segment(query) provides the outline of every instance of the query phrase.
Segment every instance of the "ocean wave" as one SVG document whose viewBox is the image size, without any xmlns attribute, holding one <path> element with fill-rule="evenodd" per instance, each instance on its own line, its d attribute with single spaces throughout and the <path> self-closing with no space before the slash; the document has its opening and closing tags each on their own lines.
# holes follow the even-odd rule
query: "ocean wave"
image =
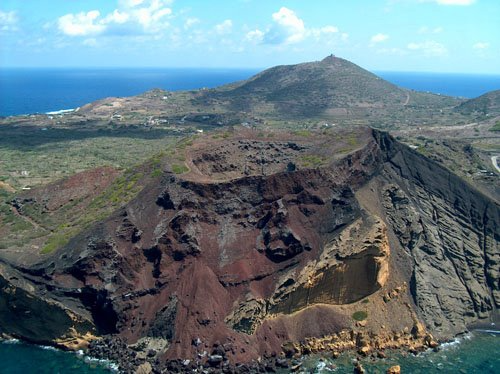
<svg viewBox="0 0 500 374">
<path fill-rule="evenodd" d="M 16 344 L 20 343 L 20 340 L 16 339 L 9 339 L 5 340 L 1 340 L 0 343 L 5 344 Z"/>
<path fill-rule="evenodd" d="M 40 345 L 38 347 L 41 349 L 53 351 L 58 351 L 60 350 L 52 346 L 48 346 Z"/>
<path fill-rule="evenodd" d="M 455 338 L 454 340 L 440 344 L 439 348 L 442 350 L 444 350 L 458 346 L 461 342 L 461 338 Z"/>
<path fill-rule="evenodd" d="M 60 110 L 47 112 L 44 114 L 51 115 L 56 115 L 61 114 L 68 113 L 76 111 L 76 109 L 64 109 Z"/>
<path fill-rule="evenodd" d="M 83 359 L 85 362 L 90 364 L 92 363 L 96 363 L 102 366 L 104 366 L 114 372 L 119 372 L 119 365 L 109 360 L 105 359 L 99 359 L 94 357 L 88 356 L 84 356 Z M 77 354 L 83 356 L 83 351 L 78 351 Z"/>
<path fill-rule="evenodd" d="M 498 330 L 482 329 L 479 329 L 475 330 L 475 331 L 483 333 L 486 333 L 498 335 L 500 334 L 500 331 Z"/>
</svg>

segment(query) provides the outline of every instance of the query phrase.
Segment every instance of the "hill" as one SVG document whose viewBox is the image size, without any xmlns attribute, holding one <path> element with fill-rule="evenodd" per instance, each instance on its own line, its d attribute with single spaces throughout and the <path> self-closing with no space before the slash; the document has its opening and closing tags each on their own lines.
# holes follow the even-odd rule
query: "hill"
<svg viewBox="0 0 500 374">
<path fill-rule="evenodd" d="M 409 113 L 422 110 L 440 110 L 459 104 L 460 99 L 409 90 L 398 87 L 346 60 L 334 56 L 330 56 L 320 61 L 270 68 L 245 81 L 208 91 L 200 96 L 197 103 L 202 104 L 207 101 L 224 105 L 230 110 L 251 112 L 290 119 L 297 118 L 315 118 L 319 117 L 330 118 L 368 118 L 372 120 L 386 120 L 398 110 Z"/>
<path fill-rule="evenodd" d="M 466 101 L 458 105 L 456 108 L 457 111 L 463 114 L 478 114 L 483 115 L 496 116 L 500 115 L 500 90 L 495 90 L 497 91 L 492 91 L 475 98 Z"/>
</svg>

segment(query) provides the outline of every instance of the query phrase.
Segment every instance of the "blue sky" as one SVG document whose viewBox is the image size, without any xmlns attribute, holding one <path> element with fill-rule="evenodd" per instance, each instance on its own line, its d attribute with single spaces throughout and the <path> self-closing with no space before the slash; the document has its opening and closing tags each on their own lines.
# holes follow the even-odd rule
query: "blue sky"
<svg viewBox="0 0 500 374">
<path fill-rule="evenodd" d="M 500 74 L 500 0 L 225 0 L 1 0 L 0 5 L 0 65 L 26 67 L 225 67 L 258 68 L 316 60 L 332 54 L 348 59 L 370 70 L 455 72 Z"/>
</svg>

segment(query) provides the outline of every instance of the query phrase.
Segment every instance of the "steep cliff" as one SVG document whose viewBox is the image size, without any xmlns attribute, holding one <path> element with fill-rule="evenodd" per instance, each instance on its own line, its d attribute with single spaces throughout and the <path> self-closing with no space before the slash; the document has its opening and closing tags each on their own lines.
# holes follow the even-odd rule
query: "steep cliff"
<svg viewBox="0 0 500 374">
<path fill-rule="evenodd" d="M 165 343 L 148 357 L 153 363 L 182 358 L 217 364 L 222 361 L 245 362 L 289 350 L 383 347 L 417 344 L 434 345 L 432 335 L 446 339 L 465 330 L 468 324 L 491 315 L 500 304 L 499 269 L 500 207 L 451 173 L 383 133 L 367 129 L 303 135 L 276 133 L 266 137 L 246 130 L 223 138 L 202 137 L 185 149 L 187 172 L 181 175 L 173 173 L 167 161 L 162 177 L 151 181 L 128 205 L 73 238 L 68 244 L 32 267 L 1 265 L 0 332 L 36 341 L 50 342 L 71 347 L 97 336 L 112 334 L 130 345 L 144 342 L 146 337 Z M 43 333 L 32 328 L 48 315 L 66 322 L 47 324 Z M 34 317 L 8 322 L 19 305 Z"/>
</svg>

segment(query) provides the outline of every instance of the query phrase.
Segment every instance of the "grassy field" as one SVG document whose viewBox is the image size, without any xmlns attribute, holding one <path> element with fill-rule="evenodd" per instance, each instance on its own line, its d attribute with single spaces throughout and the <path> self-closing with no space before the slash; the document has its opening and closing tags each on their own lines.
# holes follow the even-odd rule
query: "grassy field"
<svg viewBox="0 0 500 374">
<path fill-rule="evenodd" d="M 65 129 L 52 129 L 44 131 L 36 128 L 19 128 L 7 127 L 0 128 L 0 180 L 18 190 L 24 187 L 31 187 L 47 183 L 75 173 L 81 171 L 101 166 L 111 166 L 125 169 L 142 162 L 156 153 L 166 149 L 179 139 L 179 135 L 166 131 L 122 130 L 106 131 L 72 131 Z"/>
<path fill-rule="evenodd" d="M 167 152 L 172 152 L 181 135 L 167 131 L 135 129 L 103 130 L 82 130 L 56 129 L 44 130 L 34 127 L 1 126 L 0 131 L 0 217 L 0 249 L 11 248 L 23 248 L 29 244 L 38 246 L 41 253 L 49 253 L 67 243 L 71 237 L 132 199 L 143 188 L 137 181 L 160 177 L 162 173 L 159 159 Z M 16 214 L 8 203 L 23 189 L 45 184 L 82 171 L 100 166 L 111 166 L 123 170 L 123 174 L 101 195 L 95 198 L 83 212 L 72 208 L 80 202 L 74 201 L 58 210 L 56 215 L 46 214 L 40 204 L 25 204 L 23 208 L 23 216 Z M 135 167 L 149 160 L 144 170 Z"/>
</svg>

